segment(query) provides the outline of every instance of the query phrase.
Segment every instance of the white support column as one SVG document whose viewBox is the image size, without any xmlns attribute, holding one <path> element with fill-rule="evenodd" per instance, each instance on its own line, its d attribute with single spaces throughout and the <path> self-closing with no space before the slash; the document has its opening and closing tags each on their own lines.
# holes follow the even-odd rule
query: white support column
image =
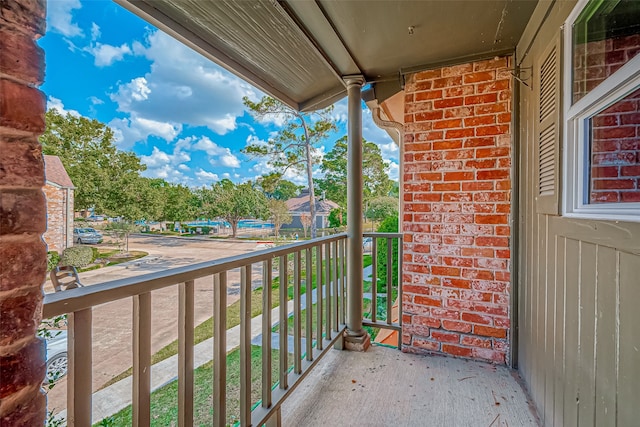
<svg viewBox="0 0 640 427">
<path fill-rule="evenodd" d="M 347 333 L 345 339 L 345 347 L 350 350 L 366 351 L 370 344 L 370 337 L 363 328 L 362 322 L 363 316 L 363 192 L 363 182 L 362 161 L 363 157 L 362 136 L 362 106 L 361 95 L 362 87 L 365 82 L 363 76 L 348 76 L 344 79 L 347 85 L 348 101 L 348 155 L 347 178 L 347 283 Z"/>
</svg>

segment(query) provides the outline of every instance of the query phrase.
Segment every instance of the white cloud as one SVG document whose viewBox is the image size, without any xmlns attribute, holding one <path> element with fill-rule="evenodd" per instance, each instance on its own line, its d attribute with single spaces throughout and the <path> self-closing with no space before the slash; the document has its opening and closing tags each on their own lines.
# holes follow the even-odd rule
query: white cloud
<svg viewBox="0 0 640 427">
<path fill-rule="evenodd" d="M 47 100 L 47 110 L 52 109 L 56 109 L 60 114 L 65 116 L 69 114 L 76 117 L 81 117 L 81 115 L 78 111 L 74 110 L 69 110 L 65 108 L 63 103 L 60 99 L 50 96 Z"/>
<path fill-rule="evenodd" d="M 376 125 L 373 120 L 371 110 L 367 108 L 364 108 L 362 117 L 363 137 L 369 141 L 374 142 L 378 144 L 385 144 L 393 141 L 387 132 Z"/>
<path fill-rule="evenodd" d="M 348 98 L 344 98 L 334 104 L 334 108 L 332 116 L 338 123 L 342 124 L 346 124 L 348 119 Z"/>
<path fill-rule="evenodd" d="M 254 134 L 251 134 L 247 137 L 246 142 L 246 146 L 251 145 L 267 146 L 268 145 L 267 141 L 261 139 Z M 268 137 L 272 138 L 278 135 L 276 134 L 278 133 L 273 133 L 272 132 L 273 136 L 271 135 Z"/>
<path fill-rule="evenodd" d="M 252 87 L 164 33 L 156 31 L 149 34 L 145 44 L 134 42 L 129 50 L 137 55 L 143 55 L 152 62 L 150 71 L 144 75 L 119 85 L 116 92 L 111 95 L 111 99 L 118 104 L 118 110 L 132 116 L 162 123 L 183 124 L 194 126 L 204 126 L 219 134 L 224 134 L 237 128 L 236 118 L 244 114 L 243 96 L 256 97 L 256 91 Z"/>
<path fill-rule="evenodd" d="M 141 162 L 147 166 L 147 170 L 142 174 L 149 177 L 165 179 L 170 182 L 187 184 L 192 180 L 182 173 L 191 170 L 185 163 L 191 160 L 189 153 L 185 152 L 183 144 L 176 144 L 173 149 L 172 153 L 165 152 L 154 146 L 151 155 L 144 155 L 140 156 Z"/>
<path fill-rule="evenodd" d="M 209 162 L 214 166 L 221 166 L 231 168 L 236 168 L 240 167 L 240 160 L 233 154 L 229 148 L 223 147 L 218 145 L 205 136 L 192 145 L 192 149 L 206 152 L 210 157 Z"/>
<path fill-rule="evenodd" d="M 100 38 L 101 34 L 101 31 L 99 25 L 94 22 L 92 22 L 91 33 L 91 39 L 94 41 Z"/>
<path fill-rule="evenodd" d="M 195 175 L 201 185 L 210 185 L 214 182 L 219 180 L 219 176 L 216 174 L 212 172 L 206 171 L 202 169 L 200 169 L 195 172 Z"/>
<path fill-rule="evenodd" d="M 389 169 L 389 178 L 395 181 L 398 181 L 399 177 L 399 167 L 398 163 L 391 161 L 387 161 L 389 162 L 386 162 Z"/>
<path fill-rule="evenodd" d="M 47 2 L 47 13 L 48 27 L 53 31 L 61 34 L 66 37 L 73 37 L 82 36 L 83 32 L 77 24 L 73 22 L 73 11 L 81 8 L 80 0 L 56 0 Z"/>
<path fill-rule="evenodd" d="M 389 141 L 391 142 L 385 143 L 387 144 L 381 143 L 376 144 L 378 145 L 381 151 L 382 157 L 385 159 L 397 159 L 398 157 L 398 148 L 397 144 L 393 141 Z"/>
<path fill-rule="evenodd" d="M 146 156 L 140 156 L 142 162 L 150 168 L 157 168 L 161 166 L 168 165 L 177 166 L 189 161 L 191 159 L 189 154 L 175 147 L 173 153 L 171 154 L 162 151 L 157 147 L 153 147 L 152 155 Z"/>
<path fill-rule="evenodd" d="M 181 125 L 175 125 L 168 123 L 159 122 L 142 118 L 138 118 L 136 117 L 131 120 L 136 123 L 136 127 L 142 130 L 148 134 L 157 136 L 164 139 L 169 142 L 175 139 L 182 129 Z"/>
<path fill-rule="evenodd" d="M 140 160 L 149 168 L 157 168 L 166 164 L 169 163 L 170 159 L 168 154 L 160 150 L 156 147 L 153 147 L 152 154 L 148 156 L 142 155 Z"/>
<path fill-rule="evenodd" d="M 172 183 L 187 185 L 193 180 L 180 172 L 180 171 L 169 165 L 165 165 L 157 168 L 149 168 L 142 173 L 143 176 L 150 178 L 160 178 Z"/>
<path fill-rule="evenodd" d="M 143 101 L 147 100 L 151 91 L 148 85 L 147 80 L 143 77 L 138 77 L 125 84 L 119 86 L 119 92 L 110 95 L 111 99 L 119 104 L 120 108 L 129 109 L 131 105 L 132 101 Z"/>
<path fill-rule="evenodd" d="M 104 104 L 104 101 L 94 96 L 92 96 L 88 98 L 92 105 L 100 105 Z"/>
<path fill-rule="evenodd" d="M 240 163 L 237 157 L 232 154 L 228 154 L 220 157 L 218 162 L 214 162 L 212 159 L 210 162 L 213 166 L 218 165 L 230 168 L 236 168 L 240 167 Z"/>
<path fill-rule="evenodd" d="M 282 113 L 284 114 L 269 114 L 264 116 L 258 120 L 262 124 L 272 124 L 278 127 L 283 127 L 292 117 L 291 115 Z"/>
<path fill-rule="evenodd" d="M 169 142 L 173 141 L 182 131 L 182 126 L 178 124 L 158 122 L 138 117 L 133 116 L 130 118 L 114 118 L 108 125 L 113 129 L 116 142 L 119 148 L 124 149 L 130 148 L 138 141 L 144 141 L 151 135 L 159 137 Z"/>
<path fill-rule="evenodd" d="M 254 174 L 254 180 L 262 176 L 276 171 L 277 170 L 268 164 L 268 160 L 265 158 L 257 158 L 255 163 L 249 170 L 250 173 Z M 306 174 L 292 168 L 290 168 L 283 174 L 282 178 L 293 182 L 298 185 L 302 185 L 307 186 L 307 179 Z M 314 172 L 314 178 L 319 176 Z"/>
<path fill-rule="evenodd" d="M 94 64 L 98 67 L 102 67 L 109 66 L 118 61 L 122 60 L 124 56 L 132 54 L 132 51 L 126 43 L 119 46 L 114 46 L 107 44 L 103 44 L 98 42 L 87 48 L 87 51 L 91 53 L 94 57 Z"/>
</svg>

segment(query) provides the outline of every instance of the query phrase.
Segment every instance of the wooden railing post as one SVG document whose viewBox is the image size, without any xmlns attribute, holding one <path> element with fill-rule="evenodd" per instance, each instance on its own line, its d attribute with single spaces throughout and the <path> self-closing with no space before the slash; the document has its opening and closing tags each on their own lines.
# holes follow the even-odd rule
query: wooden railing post
<svg viewBox="0 0 640 427">
<path fill-rule="evenodd" d="M 272 357 L 271 344 L 272 340 L 271 335 L 271 328 L 272 318 L 271 314 L 272 306 L 272 259 L 263 262 L 263 291 L 262 322 L 262 406 L 266 408 L 270 407 L 272 403 L 272 392 L 271 388 L 272 378 Z"/>
<path fill-rule="evenodd" d="M 150 403 L 151 335 L 151 294 L 147 292 L 133 297 L 133 384 L 132 421 L 133 427 L 142 427 L 150 425 Z"/>
<path fill-rule="evenodd" d="M 214 346 L 213 361 L 214 365 L 213 384 L 213 405 L 214 409 L 213 424 L 216 427 L 224 427 L 226 424 L 226 331 L 227 279 L 227 272 L 223 272 L 214 276 Z"/>
<path fill-rule="evenodd" d="M 251 424 L 251 283 L 252 265 L 250 264 L 241 268 L 240 314 L 240 415 L 240 425 L 247 426 Z"/>
<path fill-rule="evenodd" d="M 189 427 L 193 425 L 194 370 L 194 280 L 179 284 L 179 335 L 178 340 L 179 344 L 178 361 L 178 425 L 181 427 Z"/>
<path fill-rule="evenodd" d="M 69 314 L 68 319 L 68 347 L 69 357 L 67 401 L 67 425 L 72 426 L 90 426 L 92 422 L 92 309 L 88 308 Z"/>
</svg>

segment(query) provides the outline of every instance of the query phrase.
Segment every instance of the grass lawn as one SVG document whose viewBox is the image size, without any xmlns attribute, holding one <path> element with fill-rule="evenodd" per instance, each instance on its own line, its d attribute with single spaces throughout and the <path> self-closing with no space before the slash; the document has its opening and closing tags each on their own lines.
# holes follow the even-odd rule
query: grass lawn
<svg viewBox="0 0 640 427">
<path fill-rule="evenodd" d="M 213 336 L 213 318 L 208 319 L 194 328 L 194 345 L 211 338 Z M 175 340 L 152 355 L 151 363 L 155 364 L 172 356 L 178 353 L 178 341 Z M 227 330 L 240 324 L 240 299 L 227 307 Z M 258 288 L 252 292 L 252 298 L 251 305 L 252 311 L 251 318 L 262 314 L 262 288 Z M 103 385 L 100 389 L 105 388 L 133 374 L 131 367 Z M 272 308 L 279 306 L 279 288 L 275 282 L 272 291 Z"/>
<path fill-rule="evenodd" d="M 210 318 L 194 328 L 194 343 L 197 344 L 213 336 L 213 318 Z M 151 363 L 154 364 L 166 359 L 178 353 L 178 341 L 176 340 L 152 355 Z M 239 300 L 227 307 L 227 329 L 237 326 L 240 322 L 240 302 Z M 262 314 L 262 288 L 258 288 L 252 292 L 252 298 L 251 305 L 252 309 L 251 318 Z M 278 273 L 274 271 L 272 291 L 272 309 L 280 305 L 279 296 L 279 280 Z M 288 267 L 289 274 L 288 293 L 288 298 L 293 300 L 293 254 L 288 257 L 290 265 Z M 101 389 L 113 384 L 133 374 L 131 367 L 103 385 Z M 316 289 L 315 251 L 312 251 L 312 289 Z M 363 260 L 365 267 L 371 264 L 371 256 L 366 254 Z M 306 286 L 301 284 L 301 294 L 306 294 Z M 325 265 L 326 260 L 323 260 L 323 275 L 325 272 Z M 304 268 L 305 257 L 303 257 L 302 264 Z M 314 311 L 314 329 L 316 320 Z M 291 329 L 292 332 L 292 319 L 290 319 Z M 306 320 L 303 317 L 303 326 Z M 303 275 L 303 281 L 307 276 Z M 304 335 L 304 325 L 303 327 L 303 337 Z"/>
<path fill-rule="evenodd" d="M 79 268 L 77 272 L 84 272 L 102 268 L 106 266 L 113 266 L 121 263 L 138 259 L 147 256 L 149 253 L 142 251 L 131 251 L 125 255 L 118 250 L 99 248 L 93 248 L 93 250 L 98 252 L 96 259 L 102 260 L 102 262 L 97 264 L 91 264 L 84 268 Z"/>
<path fill-rule="evenodd" d="M 363 267 L 365 268 L 371 265 L 372 265 L 372 255 L 368 254 L 364 254 L 366 255 L 363 255 Z"/>
<path fill-rule="evenodd" d="M 313 340 L 317 338 L 316 330 L 317 326 L 317 304 L 313 304 L 312 312 L 313 316 L 312 323 L 312 332 Z M 301 312 L 301 336 L 306 338 L 306 314 L 307 310 L 303 309 Z M 287 327 L 288 335 L 293 335 L 294 319 L 292 314 L 288 319 L 288 325 Z M 326 305 L 324 305 L 324 298 L 323 300 L 323 321 L 326 322 Z M 279 325 L 277 325 L 272 328 L 272 332 L 279 332 Z"/>
<path fill-rule="evenodd" d="M 213 406 L 212 394 L 213 362 L 209 362 L 194 371 L 194 426 L 208 426 L 212 424 Z M 151 394 L 151 426 L 176 426 L 178 411 L 177 399 L 178 391 L 178 383 L 176 381 L 166 385 Z M 240 368 L 240 350 L 236 349 L 227 355 L 227 424 L 232 425 L 239 420 Z M 252 404 L 257 403 L 261 397 L 261 362 L 262 348 L 258 346 L 252 346 L 251 353 L 251 385 Z M 129 406 L 108 419 L 94 425 L 125 426 L 130 426 L 132 422 L 132 408 Z M 272 353 L 272 371 L 273 385 L 277 384 L 278 376 L 279 352 L 275 349 Z M 289 361 L 292 362 L 292 356 L 289 354 Z"/>
</svg>

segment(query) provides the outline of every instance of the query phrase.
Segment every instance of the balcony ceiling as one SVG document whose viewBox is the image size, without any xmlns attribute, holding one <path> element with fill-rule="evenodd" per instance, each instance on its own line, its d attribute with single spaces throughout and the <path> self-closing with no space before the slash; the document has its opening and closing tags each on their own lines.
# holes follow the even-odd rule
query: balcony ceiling
<svg viewBox="0 0 640 427">
<path fill-rule="evenodd" d="M 403 73 L 500 55 L 513 51 L 536 5 L 538 0 L 382 1 L 283 0 L 227 1 L 179 0 L 115 0 L 120 4 L 242 78 L 300 111 L 325 107 L 346 95 L 342 76 L 362 74 L 370 83 L 377 82 L 386 86 L 385 97 L 401 89 Z"/>
</svg>

